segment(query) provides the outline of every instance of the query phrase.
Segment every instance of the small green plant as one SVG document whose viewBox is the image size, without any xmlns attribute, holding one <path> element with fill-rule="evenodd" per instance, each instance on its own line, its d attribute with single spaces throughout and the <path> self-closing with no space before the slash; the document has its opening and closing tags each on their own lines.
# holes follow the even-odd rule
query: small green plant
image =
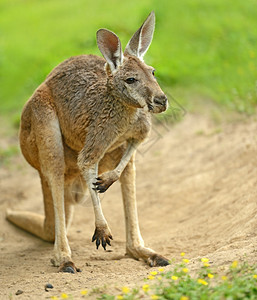
<svg viewBox="0 0 257 300">
<path fill-rule="evenodd" d="M 181 263 L 175 265 L 172 271 L 166 272 L 161 268 L 157 271 L 152 271 L 145 280 L 145 284 L 141 288 L 130 290 L 129 288 L 123 287 L 120 294 L 115 296 L 105 294 L 100 296 L 98 299 L 122 299 L 126 300 L 139 299 L 155 299 L 194 300 L 199 299 L 203 300 L 228 299 L 256 299 L 257 295 L 257 265 L 252 265 L 252 266 L 245 262 L 239 265 L 237 261 L 234 261 L 224 275 L 219 273 L 214 267 L 210 267 L 209 261 L 206 257 L 201 259 L 201 266 L 197 273 L 190 275 L 189 268 L 190 261 L 186 258 L 183 258 Z"/>
<path fill-rule="evenodd" d="M 73 295 L 64 293 L 63 293 L 59 296 L 51 296 L 50 299 L 55 300 L 66 299 L 71 300 L 75 299 L 76 297 L 74 298 Z M 88 294 L 88 290 L 85 289 L 80 291 L 81 299 L 84 299 Z"/>
<path fill-rule="evenodd" d="M 190 271 L 190 260 L 185 257 L 185 253 L 181 253 L 182 258 L 181 262 L 175 264 L 171 262 L 174 266 L 172 271 L 166 272 L 164 268 L 159 268 L 158 271 L 151 271 L 141 286 L 136 288 L 130 288 L 126 286 L 121 287 L 117 295 L 106 294 L 107 287 L 101 288 L 95 288 L 90 291 L 84 290 L 80 292 L 81 300 L 95 294 L 96 299 L 101 300 L 136 300 L 140 299 L 165 300 L 210 300 L 227 299 L 231 300 L 238 299 L 257 299 L 257 265 L 251 265 L 246 262 L 239 263 L 235 260 L 226 270 L 221 272 L 213 266 L 211 266 L 208 258 L 201 258 L 198 271 Z M 76 299 L 71 295 L 63 293 L 59 296 L 52 296 L 51 300 L 68 299 Z"/>
</svg>

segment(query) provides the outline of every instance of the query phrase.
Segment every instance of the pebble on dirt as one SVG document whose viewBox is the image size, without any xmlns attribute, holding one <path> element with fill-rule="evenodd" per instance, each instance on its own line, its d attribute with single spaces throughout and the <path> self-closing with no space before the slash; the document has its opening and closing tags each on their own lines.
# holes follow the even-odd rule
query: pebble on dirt
<svg viewBox="0 0 257 300">
<path fill-rule="evenodd" d="M 21 290 L 16 290 L 18 291 L 14 294 L 17 295 L 23 294 L 23 291 Z"/>
<path fill-rule="evenodd" d="M 48 289 L 53 289 L 53 285 L 49 283 L 45 284 L 45 291 L 48 292 Z"/>
</svg>

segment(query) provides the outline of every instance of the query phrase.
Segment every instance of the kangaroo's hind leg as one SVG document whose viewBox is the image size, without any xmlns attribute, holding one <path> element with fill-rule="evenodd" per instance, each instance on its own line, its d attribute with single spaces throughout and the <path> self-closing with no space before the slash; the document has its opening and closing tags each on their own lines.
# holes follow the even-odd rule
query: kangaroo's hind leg
<svg viewBox="0 0 257 300">
<path fill-rule="evenodd" d="M 151 266 L 165 266 L 169 264 L 168 260 L 155 252 L 151 249 L 144 246 L 144 242 L 141 235 L 138 222 L 137 206 L 136 202 L 135 177 L 135 171 L 134 156 L 133 156 L 121 175 L 120 179 L 121 185 L 124 208 L 126 229 L 126 248 L 127 254 L 137 259 L 142 259 L 147 262 Z"/>
<path fill-rule="evenodd" d="M 71 251 L 68 242 L 66 230 L 66 222 L 65 211 L 70 215 L 71 204 L 65 204 L 65 194 L 64 190 L 65 186 L 64 179 L 65 166 L 63 142 L 58 119 L 53 107 L 50 102 L 51 97 L 46 88 L 42 100 L 42 91 L 37 91 L 28 103 L 23 113 L 20 136 L 22 152 L 29 163 L 40 172 L 45 204 L 45 217 L 30 213 L 20 213 L 8 212 L 8 219 L 12 221 L 17 225 L 34 234 L 46 240 L 54 241 L 54 256 L 52 260 L 55 266 L 60 266 L 70 264 L 74 273 L 76 269 L 71 259 Z M 65 268 L 60 270 L 65 272 Z"/>
<path fill-rule="evenodd" d="M 72 268 L 75 273 L 76 269 L 71 259 L 71 252 L 67 237 L 65 211 L 65 194 L 64 190 L 65 186 L 64 179 L 65 166 L 64 157 L 64 152 L 61 133 L 57 117 L 53 111 L 48 111 L 42 116 L 37 116 L 40 120 L 40 125 L 36 129 L 36 138 L 39 154 L 40 170 L 46 179 L 48 185 L 52 196 L 53 206 L 53 212 L 50 213 L 54 215 L 55 233 L 54 256 L 51 262 L 56 266 L 67 266 L 67 268 Z M 65 272 L 65 267 L 60 269 Z M 72 204 L 68 204 L 66 209 Z"/>
</svg>

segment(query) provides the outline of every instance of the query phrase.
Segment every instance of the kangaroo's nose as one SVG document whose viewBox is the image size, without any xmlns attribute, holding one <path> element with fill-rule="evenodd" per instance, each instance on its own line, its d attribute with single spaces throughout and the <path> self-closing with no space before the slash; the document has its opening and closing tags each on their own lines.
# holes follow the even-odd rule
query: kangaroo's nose
<svg viewBox="0 0 257 300">
<path fill-rule="evenodd" d="M 155 96 L 153 102 L 158 105 L 166 106 L 168 101 L 167 97 L 165 96 L 167 95 L 162 95 L 160 96 Z"/>
</svg>

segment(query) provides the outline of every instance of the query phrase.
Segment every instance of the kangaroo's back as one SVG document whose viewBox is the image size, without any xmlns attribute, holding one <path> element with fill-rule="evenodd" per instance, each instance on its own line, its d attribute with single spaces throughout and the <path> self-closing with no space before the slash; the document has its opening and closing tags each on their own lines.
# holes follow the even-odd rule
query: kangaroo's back
<svg viewBox="0 0 257 300">
<path fill-rule="evenodd" d="M 75 150 L 79 151 L 82 147 L 85 139 L 86 132 L 86 128 L 95 116 L 101 105 L 101 100 L 106 92 L 106 85 L 107 77 L 104 69 L 105 61 L 104 59 L 95 55 L 82 55 L 72 57 L 62 62 L 52 70 L 41 85 L 36 90 L 25 106 L 22 115 L 20 132 L 21 148 L 23 144 L 22 138 L 26 140 L 28 136 L 33 136 L 33 118 L 36 119 L 38 114 L 44 113 L 39 107 L 44 106 L 48 106 L 50 111 L 56 114 L 58 119 L 59 125 L 64 138 L 69 146 Z"/>
<path fill-rule="evenodd" d="M 95 97 L 96 93 L 99 96 L 106 86 L 107 78 L 104 68 L 105 62 L 103 58 L 93 55 L 83 55 L 70 58 L 58 65 L 47 77 L 44 83 L 50 90 L 58 115 L 63 111 L 68 110 L 71 117 L 74 117 L 77 108 L 84 109 L 88 106 L 90 107 L 90 102 L 93 97 L 94 105 L 97 105 Z M 95 89 L 95 93 L 91 92 Z"/>
<path fill-rule="evenodd" d="M 104 69 L 105 60 L 101 57 L 94 55 L 81 55 L 75 56 L 69 58 L 62 62 L 53 69 L 48 75 L 45 82 L 49 83 L 57 79 L 61 79 L 65 75 L 68 80 L 69 76 L 73 76 L 76 74 L 84 74 L 84 79 L 87 75 L 91 75 L 87 79 L 87 81 L 96 77 L 97 76 L 106 77 Z"/>
<path fill-rule="evenodd" d="M 96 114 L 101 114 L 102 99 L 105 98 L 107 77 L 104 69 L 105 61 L 103 58 L 93 55 L 83 55 L 72 57 L 60 64 L 48 75 L 44 83 L 50 91 L 59 121 L 62 133 L 68 144 L 73 148 L 80 150 L 85 139 L 86 129 L 89 124 L 96 118 Z"/>
</svg>

